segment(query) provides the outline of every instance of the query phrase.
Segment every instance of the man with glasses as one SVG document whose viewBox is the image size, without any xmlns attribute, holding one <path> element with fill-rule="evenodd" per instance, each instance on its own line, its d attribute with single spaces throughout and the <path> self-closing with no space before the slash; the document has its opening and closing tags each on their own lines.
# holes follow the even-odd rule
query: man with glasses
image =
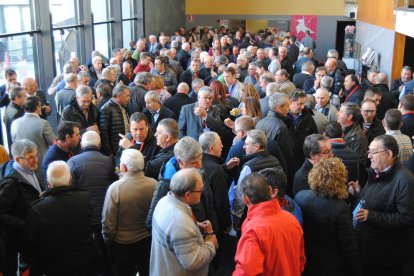
<svg viewBox="0 0 414 276">
<path fill-rule="evenodd" d="M 152 238 L 150 265 L 150 275 L 207 275 L 209 270 L 209 265 L 215 255 L 218 244 L 216 236 L 211 228 L 211 224 L 207 221 L 200 223 L 196 220 L 191 210 L 194 205 L 200 204 L 205 187 L 201 174 L 194 167 L 181 170 L 174 175 L 171 180 L 170 187 L 171 191 L 164 197 L 159 202 L 154 212 L 152 233 L 153 239 Z"/>
<path fill-rule="evenodd" d="M 307 136 L 303 144 L 303 151 L 306 158 L 302 165 L 295 175 L 293 185 L 293 195 L 295 195 L 301 191 L 304 190 L 310 189 L 308 182 L 308 175 L 310 171 L 315 163 L 322 159 L 333 158 L 332 147 L 328 137 L 318 134 L 313 134 L 308 136 Z"/>
<path fill-rule="evenodd" d="M 247 132 L 247 137 L 244 144 L 244 149 L 246 153 L 244 164 L 237 183 L 237 187 L 234 182 L 232 186 L 234 189 L 234 199 L 232 195 L 232 187 L 229 193 L 230 197 L 231 208 L 233 216 L 233 226 L 234 230 L 239 231 L 242 223 L 242 217 L 246 205 L 243 201 L 242 191 L 243 187 L 241 185 L 245 177 L 255 172 L 258 172 L 266 168 L 278 168 L 283 171 L 283 169 L 278 159 L 267 152 L 267 138 L 264 131 L 255 129 L 257 130 L 251 130 Z"/>
<path fill-rule="evenodd" d="M 0 167 L 1 174 L 0 177 L 0 226 L 1 224 L 0 243 L 4 244 L 6 252 L 6 256 L 0 255 L 0 265 L 3 265 L 1 272 L 5 275 L 16 275 L 17 269 L 17 253 L 22 251 L 25 245 L 22 242 L 27 239 L 24 235 L 28 209 L 31 204 L 38 199 L 40 194 L 46 189 L 41 181 L 39 175 L 35 172 L 38 168 L 38 150 L 35 143 L 26 139 L 21 139 L 14 142 L 11 149 L 14 160 L 7 162 Z"/>
<path fill-rule="evenodd" d="M 359 121 L 359 123 L 363 131 L 366 135 L 368 140 L 368 143 L 371 143 L 374 138 L 380 135 L 385 134 L 385 131 L 380 120 L 376 118 L 376 105 L 374 101 L 367 99 L 361 103 L 361 111 L 362 117 Z"/>
<path fill-rule="evenodd" d="M 153 196 L 147 219 L 147 228 L 151 230 L 154 211 L 158 203 L 170 190 L 171 181 L 174 175 L 181 170 L 187 168 L 202 169 L 202 149 L 200 144 L 192 138 L 187 136 L 179 140 L 180 141 L 174 145 L 174 156 L 167 162 L 165 164 L 161 170 L 159 180 Z M 210 186 L 208 182 L 207 172 L 203 172 L 202 179 L 204 184 L 201 189 L 198 189 L 201 196 L 201 201 L 195 203 L 191 207 L 192 211 L 194 214 L 195 220 L 202 222 L 206 220 L 210 221 L 214 232 L 219 231 L 216 213 L 214 207 L 214 202 L 215 200 Z"/>
<path fill-rule="evenodd" d="M 358 222 L 356 227 L 359 238 L 359 248 L 364 271 L 364 275 L 370 276 L 395 275 L 402 275 L 404 265 L 412 261 L 412 255 L 410 251 L 410 234 L 414 224 L 414 186 L 414 175 L 399 162 L 398 158 L 399 150 L 397 141 L 390 135 L 380 135 L 373 140 L 369 146 L 368 157 L 372 163 L 368 173 L 368 180 L 358 198 L 364 201 L 363 207 L 356 211 L 354 217 Z"/>
</svg>

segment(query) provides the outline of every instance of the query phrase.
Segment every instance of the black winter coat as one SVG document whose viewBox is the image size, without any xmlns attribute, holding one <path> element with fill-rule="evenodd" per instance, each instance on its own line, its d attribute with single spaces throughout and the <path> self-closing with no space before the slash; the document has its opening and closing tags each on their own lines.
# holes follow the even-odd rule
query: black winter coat
<svg viewBox="0 0 414 276">
<path fill-rule="evenodd" d="M 109 186 L 119 178 L 115 173 L 115 166 L 112 158 L 104 155 L 96 148 L 92 147 L 85 147 L 81 153 L 72 157 L 67 162 L 70 168 L 71 172 L 73 185 L 75 188 L 82 189 L 89 191 L 93 206 L 93 214 L 91 222 L 92 225 L 101 225 L 102 215 L 102 211 L 106 193 Z"/>
<path fill-rule="evenodd" d="M 143 144 L 136 144 L 135 141 L 132 136 L 129 132 L 125 137 L 131 141 L 133 145 L 131 148 L 134 149 L 139 150 L 142 154 L 144 158 L 145 162 L 152 160 L 156 154 L 157 154 L 160 149 L 156 142 L 156 137 L 155 139 L 154 133 L 150 127 L 148 129 L 148 134 Z M 119 167 L 120 163 L 120 159 L 122 154 L 123 148 L 121 147 L 120 146 L 115 157 L 115 164 Z"/>
<path fill-rule="evenodd" d="M 293 118 L 291 118 L 288 114 L 288 118 L 290 118 L 288 126 L 290 134 L 294 142 L 295 154 L 296 160 L 300 165 L 305 159 L 303 149 L 303 145 L 305 140 L 307 136 L 318 133 L 317 126 L 313 118 L 313 113 L 309 108 L 303 109 L 299 123 L 295 126 L 293 122 Z"/>
<path fill-rule="evenodd" d="M 303 275 L 307 276 L 311 275 L 326 276 L 334 275 L 337 276 L 362 275 L 362 267 L 358 253 L 356 237 L 352 223 L 352 216 L 347 203 L 343 200 L 335 199 L 331 199 L 318 195 L 313 191 L 309 190 L 305 190 L 300 192 L 296 195 L 295 200 L 302 209 L 305 246 L 306 263 Z"/>
<path fill-rule="evenodd" d="M 264 131 L 267 137 L 275 141 L 281 150 L 287 165 L 289 173 L 293 173 L 292 169 L 297 165 L 294 154 L 294 144 L 289 133 L 289 131 L 285 123 L 285 119 L 281 115 L 274 111 L 269 111 L 266 117 L 262 118 L 257 124 L 256 128 Z"/>
<path fill-rule="evenodd" d="M 76 100 L 77 99 L 73 99 L 68 106 L 65 107 L 62 113 L 61 120 L 62 121 L 70 121 L 75 122 L 80 124 L 80 128 L 81 134 L 85 133 L 86 132 L 86 128 L 94 125 L 97 124 L 97 112 L 95 107 L 93 103 L 91 103 L 88 109 L 88 118 L 86 118 L 79 106 Z"/>
<path fill-rule="evenodd" d="M 166 147 L 167 148 L 162 149 L 156 154 L 152 160 L 150 160 L 146 161 L 145 166 L 145 175 L 148 177 L 155 178 L 153 179 L 159 180 L 158 179 L 161 169 L 166 162 L 174 156 L 174 148 L 175 144 L 170 145 Z"/>
<path fill-rule="evenodd" d="M 43 275 L 43 273 L 50 275 L 85 275 L 92 268 L 96 255 L 90 226 L 90 222 L 92 215 L 92 206 L 88 191 L 78 190 L 69 186 L 62 186 L 49 189 L 43 194 L 41 199 L 33 203 L 29 210 L 28 219 L 29 241 L 29 261 L 31 265 L 31 275 Z"/>
<path fill-rule="evenodd" d="M 0 167 L 0 179 L 1 183 L 0 190 L 0 229 L 0 234 L 2 231 L 5 236 L 1 237 L 5 243 L 6 247 L 19 250 L 23 249 L 25 244 L 25 235 L 27 215 L 30 205 L 39 198 L 39 192 L 22 177 L 13 167 L 14 161 L 8 161 Z"/>
<path fill-rule="evenodd" d="M 119 148 L 119 142 L 121 138 L 118 133 L 125 134 L 125 129 L 123 117 L 121 107 L 117 104 L 111 99 L 101 108 L 99 115 L 99 125 L 102 147 L 102 152 L 107 155 L 115 155 Z"/>
<path fill-rule="evenodd" d="M 361 192 L 359 198 L 365 200 L 364 208 L 369 211 L 367 222 L 358 223 L 357 230 L 359 245 L 361 254 L 362 262 L 374 265 L 401 265 L 413 260 L 412 256 L 409 252 L 410 238 L 410 233 L 414 226 L 414 175 L 398 161 L 387 171 L 380 173 L 378 178 L 371 168 L 368 174 L 368 180 L 365 186 Z"/>
<path fill-rule="evenodd" d="M 214 202 L 214 206 L 219 226 L 222 231 L 229 228 L 231 226 L 231 222 L 230 205 L 228 195 L 228 188 L 226 182 L 227 175 L 222 167 L 223 161 L 221 158 L 205 153 L 203 153 L 202 159 L 204 168 L 208 174 L 208 182 L 211 188 L 213 194 Z"/>
</svg>

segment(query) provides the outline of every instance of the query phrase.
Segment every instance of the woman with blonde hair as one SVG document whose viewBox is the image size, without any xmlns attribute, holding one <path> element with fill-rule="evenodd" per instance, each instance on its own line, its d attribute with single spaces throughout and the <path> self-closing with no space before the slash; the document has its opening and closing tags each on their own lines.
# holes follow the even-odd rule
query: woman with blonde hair
<svg viewBox="0 0 414 276">
<path fill-rule="evenodd" d="M 163 104 L 166 99 L 170 97 L 171 97 L 171 95 L 165 88 L 164 82 L 161 76 L 153 76 L 153 89 L 151 89 L 155 91 L 159 94 L 161 103 Z"/>
<path fill-rule="evenodd" d="M 327 159 L 322 159 L 315 164 L 308 175 L 308 182 L 311 190 L 304 190 L 298 193 L 295 198 L 295 202 L 300 206 L 303 214 L 303 222 L 305 246 L 305 252 L 307 259 L 305 269 L 302 275 L 306 276 L 313 275 L 323 276 L 334 275 L 338 276 L 357 275 L 362 275 L 362 267 L 357 249 L 357 245 L 350 208 L 345 200 L 348 196 L 347 187 L 347 179 L 348 173 L 345 166 L 339 158 L 329 158 Z"/>
<path fill-rule="evenodd" d="M 242 116 L 243 115 L 249 116 L 254 119 L 255 125 L 263 116 L 259 100 L 253 97 L 248 97 L 243 100 L 243 105 L 241 109 Z"/>
</svg>

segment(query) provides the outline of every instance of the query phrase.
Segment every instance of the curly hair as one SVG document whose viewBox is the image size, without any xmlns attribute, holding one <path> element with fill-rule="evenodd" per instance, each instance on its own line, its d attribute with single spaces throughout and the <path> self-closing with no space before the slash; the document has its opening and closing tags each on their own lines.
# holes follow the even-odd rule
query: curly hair
<svg viewBox="0 0 414 276">
<path fill-rule="evenodd" d="M 330 199 L 346 199 L 348 196 L 346 181 L 347 182 L 348 173 L 345 166 L 339 158 L 330 158 L 328 159 L 323 159 L 317 162 L 313 167 L 310 172 L 308 176 L 308 182 L 312 191 L 314 191 L 317 195 L 329 198 Z"/>
</svg>

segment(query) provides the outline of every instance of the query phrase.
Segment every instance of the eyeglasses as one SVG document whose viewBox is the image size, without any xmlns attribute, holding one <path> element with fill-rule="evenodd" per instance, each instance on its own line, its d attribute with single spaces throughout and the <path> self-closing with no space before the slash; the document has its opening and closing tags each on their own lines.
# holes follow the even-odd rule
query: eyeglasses
<svg viewBox="0 0 414 276">
<path fill-rule="evenodd" d="M 258 144 L 256 143 L 245 143 L 244 146 L 247 147 L 248 146 Z"/>
<path fill-rule="evenodd" d="M 30 162 L 36 160 L 34 159 L 38 159 L 38 156 L 32 156 L 27 158 L 20 156 L 18 157 L 21 159 L 25 159 L 29 161 Z"/>
<path fill-rule="evenodd" d="M 190 192 L 199 193 L 203 193 L 203 189 L 201 190 L 190 190 Z"/>
<path fill-rule="evenodd" d="M 373 113 L 377 111 L 375 110 L 362 110 L 362 112 L 367 113 Z"/>
<path fill-rule="evenodd" d="M 374 152 L 370 150 L 368 150 L 367 154 L 369 155 L 367 156 L 372 155 L 373 156 L 379 153 L 385 152 L 390 150 L 386 149 L 384 150 Z"/>
</svg>

